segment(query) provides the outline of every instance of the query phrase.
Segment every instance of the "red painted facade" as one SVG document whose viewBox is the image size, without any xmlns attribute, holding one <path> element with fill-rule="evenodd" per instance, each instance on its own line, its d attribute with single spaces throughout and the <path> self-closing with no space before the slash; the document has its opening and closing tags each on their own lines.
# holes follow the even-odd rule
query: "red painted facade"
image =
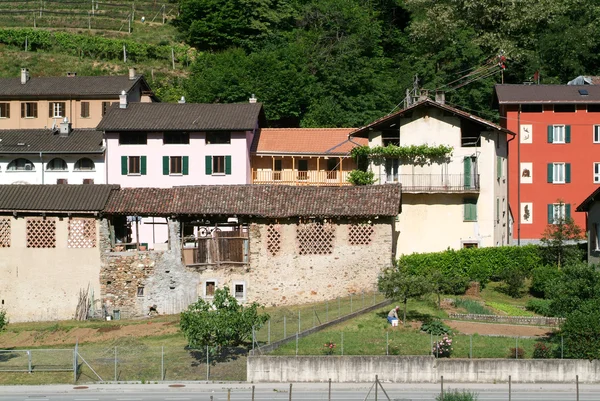
<svg viewBox="0 0 600 401">
<path fill-rule="evenodd" d="M 556 111 L 554 103 L 541 100 L 538 105 L 542 111 L 530 112 L 531 107 L 524 107 L 517 104 L 505 104 L 500 106 L 501 123 L 505 127 L 518 135 L 509 142 L 509 201 L 514 221 L 512 233 L 513 244 L 518 240 L 539 239 L 552 216 L 549 205 L 556 204 L 559 199 L 565 202 L 565 214 L 570 215 L 583 230 L 586 226 L 586 217 L 584 213 L 574 213 L 578 204 L 600 186 L 600 182 L 594 183 L 595 163 L 600 163 L 600 143 L 594 143 L 594 125 L 600 125 L 600 112 L 588 110 L 588 105 L 581 103 L 573 105 L 574 111 Z M 548 129 L 549 124 L 563 126 L 564 143 L 550 143 L 550 138 L 555 139 L 553 131 Z M 548 164 L 565 163 L 563 167 L 553 167 L 550 174 Z M 564 177 L 564 183 L 548 182 L 559 180 Z M 531 135 L 531 143 L 528 143 L 527 134 Z M 561 168 L 564 175 L 560 177 Z"/>
</svg>

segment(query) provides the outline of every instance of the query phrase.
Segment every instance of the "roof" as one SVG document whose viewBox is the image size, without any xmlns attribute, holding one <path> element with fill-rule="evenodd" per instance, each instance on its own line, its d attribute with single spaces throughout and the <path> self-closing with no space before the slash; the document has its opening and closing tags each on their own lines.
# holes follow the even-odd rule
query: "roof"
<svg viewBox="0 0 600 401">
<path fill-rule="evenodd" d="M 576 209 L 577 212 L 585 212 L 589 211 L 591 204 L 596 201 L 600 201 L 600 187 L 597 189 L 588 196 Z"/>
<path fill-rule="evenodd" d="M 254 130 L 264 118 L 264 112 L 261 103 L 221 104 L 169 103 L 129 103 L 126 108 L 120 108 L 118 104 L 113 105 L 104 116 L 97 129 L 107 131 L 163 131 L 168 130 L 195 131 L 218 130 L 234 130 L 241 131 Z"/>
<path fill-rule="evenodd" d="M 576 103 L 580 103 L 584 104 L 595 103 L 600 103 L 600 86 L 592 85 L 532 85 L 500 84 L 495 86 L 496 97 L 499 104 L 529 104 Z M 579 90 L 586 91 L 587 95 L 580 94 Z"/>
<path fill-rule="evenodd" d="M 401 202 L 401 186 L 397 184 L 343 187 L 307 187 L 276 185 L 242 185 L 196 186 L 165 188 L 125 188 L 113 193 L 104 211 L 106 214 L 167 216 L 174 215 L 229 215 L 277 218 L 306 216 L 323 217 L 348 217 L 395 216 L 400 212 Z"/>
<path fill-rule="evenodd" d="M 119 185 L 96 185 L 92 184 L 78 185 L 14 185 L 0 185 L 0 211 L 41 212 L 72 212 L 89 213 L 100 212 L 105 206 L 111 192 L 118 189 Z"/>
<path fill-rule="evenodd" d="M 0 98 L 8 99 L 31 98 L 43 97 L 48 98 L 63 98 L 67 99 L 71 97 L 84 98 L 111 98 L 118 99 L 120 93 L 124 90 L 128 93 L 137 83 L 142 82 L 142 90 L 150 91 L 150 89 L 144 78 L 140 75 L 131 81 L 128 76 L 100 76 L 48 77 L 33 77 L 28 80 L 26 84 L 21 84 L 21 78 L 0 78 Z"/>
<path fill-rule="evenodd" d="M 456 108 L 449 106 L 449 105 L 436 102 L 430 99 L 425 99 L 397 112 L 388 115 L 374 122 L 351 133 L 350 136 L 358 136 L 367 137 L 370 130 L 384 128 L 388 127 L 390 123 L 396 122 L 402 115 L 406 113 L 422 107 L 435 107 L 454 114 L 466 119 L 470 120 L 485 127 L 503 132 L 512 134 L 513 133 L 494 123 Z"/>
<path fill-rule="evenodd" d="M 24 154 L 44 152 L 45 153 L 104 153 L 103 138 L 103 133 L 92 129 L 75 129 L 66 137 L 60 137 L 58 130 L 38 129 L 20 129 L 18 130 L 0 130 L 0 153 L 20 153 Z"/>
<path fill-rule="evenodd" d="M 255 136 L 252 146 L 251 152 L 259 154 L 304 154 L 319 155 L 323 154 L 346 155 L 357 145 L 348 141 L 348 134 L 356 129 L 352 128 L 264 128 Z M 368 140 L 359 137 L 355 142 L 359 143 L 359 146 L 368 145 Z"/>
</svg>

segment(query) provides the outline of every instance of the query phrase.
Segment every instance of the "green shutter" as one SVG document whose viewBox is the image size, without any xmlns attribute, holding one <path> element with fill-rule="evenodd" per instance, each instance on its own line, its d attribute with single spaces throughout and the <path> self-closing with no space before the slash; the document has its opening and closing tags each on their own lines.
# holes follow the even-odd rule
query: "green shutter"
<svg viewBox="0 0 600 401">
<path fill-rule="evenodd" d="M 147 171 L 146 166 L 146 156 L 142 156 L 140 157 L 141 161 L 141 165 L 140 169 L 141 175 L 146 175 Z"/>
<path fill-rule="evenodd" d="M 207 156 L 209 155 L 205 156 L 205 174 L 208 175 L 212 175 L 212 156 Z"/>
<path fill-rule="evenodd" d="M 465 157 L 464 160 L 464 188 L 468 190 L 471 186 L 471 158 L 469 157 Z"/>
<path fill-rule="evenodd" d="M 571 219 L 571 205 L 567 203 L 566 205 L 565 203 L 565 219 L 567 220 Z"/>
<path fill-rule="evenodd" d="M 187 156 L 183 156 L 182 159 L 182 174 L 184 175 L 188 175 L 189 173 L 189 157 Z"/>
<path fill-rule="evenodd" d="M 498 197 L 496 200 L 496 219 L 498 223 L 500 220 L 500 200 Z"/>
<path fill-rule="evenodd" d="M 553 127 L 552 125 L 548 125 L 547 130 L 547 142 L 549 143 L 553 143 Z"/>
<path fill-rule="evenodd" d="M 571 164 L 569 163 L 565 163 L 565 181 L 566 183 L 570 183 L 571 181 Z"/>
<path fill-rule="evenodd" d="M 497 178 L 500 179 L 501 179 L 502 175 L 502 158 L 499 156 L 497 156 Z"/>
<path fill-rule="evenodd" d="M 571 127 L 570 125 L 566 125 L 565 128 L 565 143 L 570 143 L 571 141 Z"/>
<path fill-rule="evenodd" d="M 226 175 L 230 175 L 231 173 L 231 156 L 225 156 L 225 173 Z"/>
<path fill-rule="evenodd" d="M 121 156 L 121 174 L 123 175 L 127 175 L 128 173 L 128 157 L 126 156 Z"/>
<path fill-rule="evenodd" d="M 554 222 L 554 206 L 553 204 L 549 204 L 547 205 L 548 219 L 548 224 L 553 224 Z"/>
<path fill-rule="evenodd" d="M 477 221 L 477 200 L 475 199 L 464 199 L 464 221 Z"/>
<path fill-rule="evenodd" d="M 547 182 L 549 183 L 553 183 L 553 163 L 548 163 L 547 166 Z"/>
<path fill-rule="evenodd" d="M 169 156 L 163 156 L 163 175 L 169 175 L 170 170 L 169 161 Z"/>
</svg>

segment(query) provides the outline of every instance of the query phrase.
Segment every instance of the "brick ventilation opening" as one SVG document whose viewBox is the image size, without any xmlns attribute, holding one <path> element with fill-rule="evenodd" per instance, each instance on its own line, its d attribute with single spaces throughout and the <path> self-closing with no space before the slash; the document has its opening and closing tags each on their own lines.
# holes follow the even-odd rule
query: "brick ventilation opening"
<svg viewBox="0 0 600 401">
<path fill-rule="evenodd" d="M 96 234 L 95 219 L 73 219 L 69 220 L 68 229 L 68 239 L 67 243 L 69 248 L 92 248 L 96 247 Z"/>
<path fill-rule="evenodd" d="M 335 226 L 332 224 L 317 222 L 313 222 L 309 223 L 299 223 L 297 226 L 296 231 L 299 248 L 299 253 L 302 255 L 315 254 L 320 255 L 332 253 L 333 245 L 333 241 L 335 237 Z"/>
<path fill-rule="evenodd" d="M 349 241 L 350 245 L 370 245 L 374 231 L 372 224 L 368 223 L 357 223 L 349 225 Z"/>
<path fill-rule="evenodd" d="M 41 219 L 27 218 L 26 225 L 27 247 L 30 248 L 56 248 L 56 221 L 53 219 Z"/>
<path fill-rule="evenodd" d="M 11 229 L 11 225 L 10 218 L 1 218 L 0 221 L 0 247 L 10 247 Z"/>
<path fill-rule="evenodd" d="M 269 224 L 267 228 L 267 252 L 273 256 L 276 256 L 279 252 L 281 248 L 281 241 L 280 226 L 277 224 Z"/>
</svg>

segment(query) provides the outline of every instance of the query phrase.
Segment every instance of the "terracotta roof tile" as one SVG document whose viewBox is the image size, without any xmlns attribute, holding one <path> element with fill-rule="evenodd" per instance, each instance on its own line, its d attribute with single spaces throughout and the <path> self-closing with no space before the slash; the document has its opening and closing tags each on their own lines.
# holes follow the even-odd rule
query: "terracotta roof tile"
<svg viewBox="0 0 600 401">
<path fill-rule="evenodd" d="M 174 215 L 232 215 L 277 218 L 306 216 L 325 217 L 350 217 L 395 216 L 399 213 L 401 205 L 401 185 L 390 184 L 352 187 L 304 187 L 277 185 L 243 185 L 197 186 L 166 188 L 124 188 L 112 194 L 104 212 L 108 214 L 169 216 Z"/>
<path fill-rule="evenodd" d="M 331 154 L 344 155 L 349 153 L 356 145 L 348 141 L 348 133 L 355 131 L 355 128 L 276 128 L 270 129 L 266 128 L 261 130 L 259 134 L 255 136 L 251 151 L 260 154 Z M 368 145 L 368 140 L 361 138 L 357 138 L 352 140 L 362 145 Z"/>
</svg>

